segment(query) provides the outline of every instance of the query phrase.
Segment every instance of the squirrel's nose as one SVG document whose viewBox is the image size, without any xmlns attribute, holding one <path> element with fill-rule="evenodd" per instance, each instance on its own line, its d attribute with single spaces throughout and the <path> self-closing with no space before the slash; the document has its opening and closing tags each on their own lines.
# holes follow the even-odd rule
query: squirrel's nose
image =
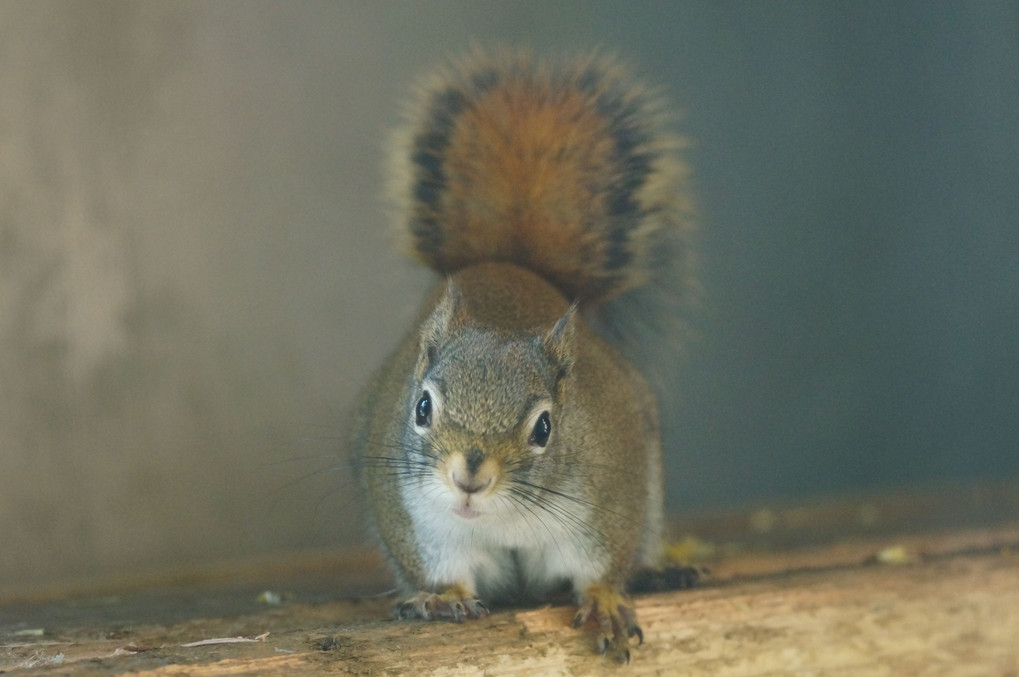
<svg viewBox="0 0 1019 677">
<path fill-rule="evenodd" d="M 459 489 L 468 494 L 478 493 L 488 487 L 491 482 L 491 477 L 484 480 L 478 478 L 472 474 L 466 478 L 458 478 L 454 472 L 453 479 L 454 483 Z"/>
<path fill-rule="evenodd" d="M 453 471 L 451 478 L 456 487 L 468 494 L 480 492 L 489 486 L 492 480 L 491 474 L 486 472 L 479 474 L 479 470 L 485 460 L 484 453 L 476 447 L 469 450 L 464 456 L 465 467 L 458 469 L 462 472 Z"/>
</svg>

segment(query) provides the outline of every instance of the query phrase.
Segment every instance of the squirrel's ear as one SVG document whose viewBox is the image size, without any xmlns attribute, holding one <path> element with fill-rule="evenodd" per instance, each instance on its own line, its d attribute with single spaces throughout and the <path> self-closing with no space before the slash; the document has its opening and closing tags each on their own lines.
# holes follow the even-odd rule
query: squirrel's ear
<svg viewBox="0 0 1019 677">
<path fill-rule="evenodd" d="M 541 342 L 543 350 L 557 369 L 556 380 L 557 382 L 569 372 L 574 362 L 574 339 L 575 316 L 577 312 L 577 305 L 575 302 L 556 323 L 551 330 L 542 337 Z"/>
<path fill-rule="evenodd" d="M 417 369 L 417 378 L 422 378 L 427 370 L 434 362 L 437 351 L 446 340 L 454 327 L 456 321 L 462 313 L 463 305 L 462 294 L 458 285 L 451 278 L 447 283 L 444 293 L 432 312 L 422 325 L 420 339 L 419 359 Z"/>
</svg>

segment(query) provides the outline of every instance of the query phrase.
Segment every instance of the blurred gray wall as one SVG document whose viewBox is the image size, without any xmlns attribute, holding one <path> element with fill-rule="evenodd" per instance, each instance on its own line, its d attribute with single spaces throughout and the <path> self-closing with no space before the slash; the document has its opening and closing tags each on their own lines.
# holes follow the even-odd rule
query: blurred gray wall
<svg viewBox="0 0 1019 677">
<path fill-rule="evenodd" d="M 431 65 L 476 43 L 521 43 L 556 54 L 599 47 L 622 55 L 683 111 L 679 129 L 690 137 L 703 223 L 698 239 L 704 293 L 690 321 L 696 333 L 666 398 L 670 506 L 678 510 L 745 501 L 1019 473 L 1019 12 L 1015 3 L 465 2 L 327 3 L 0 2 L 0 589 L 323 545 L 357 539 L 361 507 L 351 502 L 341 438 L 355 390 L 405 329 L 432 277 L 393 253 L 379 201 L 381 144 L 412 81 Z"/>
</svg>

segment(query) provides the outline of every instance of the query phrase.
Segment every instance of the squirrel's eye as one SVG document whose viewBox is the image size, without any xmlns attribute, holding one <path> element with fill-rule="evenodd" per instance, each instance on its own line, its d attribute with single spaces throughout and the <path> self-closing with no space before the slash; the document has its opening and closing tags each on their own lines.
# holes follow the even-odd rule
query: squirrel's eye
<svg viewBox="0 0 1019 677">
<path fill-rule="evenodd" d="M 417 403 L 415 408 L 416 420 L 416 425 L 420 427 L 430 427 L 432 420 L 432 400 L 429 392 L 425 390 L 422 396 Z"/>
<path fill-rule="evenodd" d="M 532 446 L 545 447 L 547 443 L 551 430 L 551 424 L 549 412 L 545 411 L 540 416 L 536 422 L 532 431 L 529 442 Z"/>
</svg>

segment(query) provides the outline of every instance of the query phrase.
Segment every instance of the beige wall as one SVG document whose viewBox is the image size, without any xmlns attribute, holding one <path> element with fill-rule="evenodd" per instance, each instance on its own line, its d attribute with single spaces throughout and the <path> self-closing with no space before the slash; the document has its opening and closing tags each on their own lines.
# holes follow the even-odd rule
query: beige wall
<svg viewBox="0 0 1019 677">
<path fill-rule="evenodd" d="M 6 3 L 0 6 L 0 406 L 0 588 L 75 576 L 200 563 L 209 559 L 335 542 L 356 534 L 348 492 L 330 493 L 350 480 L 341 467 L 343 421 L 356 387 L 402 329 L 426 277 L 389 251 L 376 199 L 380 140 L 398 83 L 383 88 L 352 6 L 318 8 L 291 20 L 286 6 L 107 3 Z"/>
</svg>

